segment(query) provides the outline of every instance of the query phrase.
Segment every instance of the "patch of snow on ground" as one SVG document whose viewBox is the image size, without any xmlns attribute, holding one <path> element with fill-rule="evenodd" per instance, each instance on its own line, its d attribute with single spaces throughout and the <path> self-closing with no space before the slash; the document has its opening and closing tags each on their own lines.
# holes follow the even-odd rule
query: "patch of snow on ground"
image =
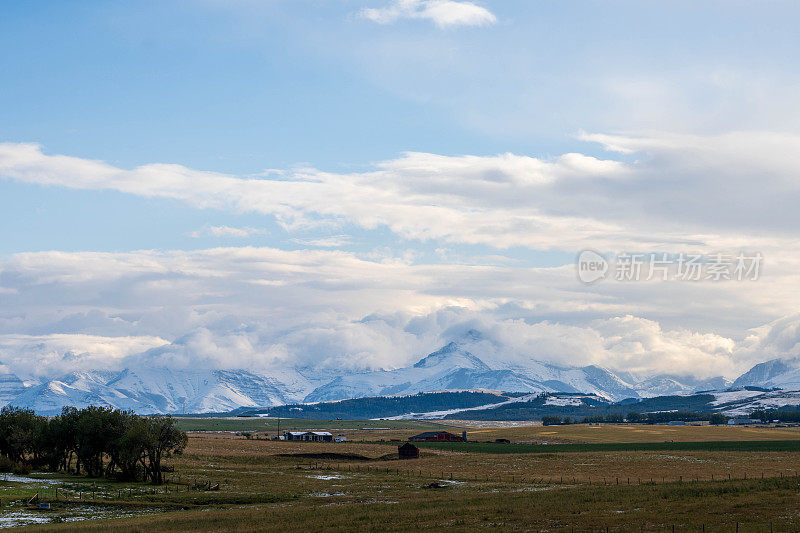
<svg viewBox="0 0 800 533">
<path fill-rule="evenodd" d="M 392 417 L 384 418 L 386 420 L 430 419 L 441 419 L 448 415 L 468 411 L 475 411 L 491 409 L 501 406 L 515 403 L 531 401 L 541 395 L 538 392 L 511 399 L 502 402 L 487 404 L 475 407 L 438 411 L 419 413 L 409 413 Z"/>
<path fill-rule="evenodd" d="M 30 477 L 26 476 L 21 476 L 10 473 L 0 473 L 0 481 L 12 482 L 27 483 L 33 483 L 47 485 L 51 485 L 57 483 L 52 480 L 35 478 Z"/>
<path fill-rule="evenodd" d="M 734 406 L 723 411 L 725 414 L 737 416 L 750 414 L 753 410 L 764 410 L 779 409 L 788 406 L 800 405 L 800 391 L 773 391 L 768 393 L 763 393 L 758 398 L 740 405 Z"/>
<path fill-rule="evenodd" d="M 562 397 L 550 396 L 545 400 L 545 405 L 558 406 L 579 406 L 583 403 L 581 397 Z"/>
<path fill-rule="evenodd" d="M 765 394 L 763 391 L 755 391 L 743 390 L 741 391 L 736 391 L 713 393 L 716 399 L 710 403 L 713 405 L 719 405 L 746 399 Z"/>
</svg>

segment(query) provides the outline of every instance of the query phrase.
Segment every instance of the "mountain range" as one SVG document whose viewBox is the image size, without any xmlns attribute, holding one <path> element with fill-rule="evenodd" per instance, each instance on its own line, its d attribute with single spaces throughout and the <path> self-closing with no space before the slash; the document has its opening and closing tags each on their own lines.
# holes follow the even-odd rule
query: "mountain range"
<svg viewBox="0 0 800 533">
<path fill-rule="evenodd" d="M 40 414 L 56 414 L 65 406 L 103 405 L 132 410 L 142 414 L 227 412 L 240 407 L 265 407 L 295 403 L 326 402 L 360 397 L 406 395 L 429 391 L 478 389 L 524 393 L 582 393 L 613 401 L 671 395 L 686 395 L 701 391 L 749 387 L 800 389 L 800 367 L 790 361 L 774 360 L 758 364 L 732 383 L 721 377 L 705 380 L 682 376 L 660 375 L 638 378 L 628 373 L 616 372 L 594 365 L 579 367 L 561 366 L 535 360 L 507 361 L 497 347 L 490 347 L 478 331 L 471 332 L 422 358 L 413 365 L 392 370 L 323 374 L 310 368 L 290 368 L 268 375 L 247 370 L 180 369 L 162 368 L 152 365 L 125 368 L 120 371 L 84 371 L 28 384 L 13 374 L 0 374 L 0 405 L 9 404 L 33 409 Z"/>
</svg>

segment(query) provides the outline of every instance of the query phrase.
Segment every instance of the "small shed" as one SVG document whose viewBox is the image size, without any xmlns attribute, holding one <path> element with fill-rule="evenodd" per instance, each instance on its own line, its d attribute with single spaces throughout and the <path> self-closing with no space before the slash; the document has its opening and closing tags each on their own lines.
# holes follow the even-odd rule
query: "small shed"
<svg viewBox="0 0 800 533">
<path fill-rule="evenodd" d="M 419 458 L 419 451 L 418 447 L 410 443 L 405 443 L 405 444 L 398 446 L 398 453 L 400 459 L 414 459 Z"/>
</svg>

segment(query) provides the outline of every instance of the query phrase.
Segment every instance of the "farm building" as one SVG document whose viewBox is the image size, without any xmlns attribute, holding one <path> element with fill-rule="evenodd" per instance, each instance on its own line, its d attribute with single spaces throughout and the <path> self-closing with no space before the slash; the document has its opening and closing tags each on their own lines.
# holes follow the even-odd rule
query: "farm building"
<svg viewBox="0 0 800 533">
<path fill-rule="evenodd" d="M 462 433 L 462 437 L 445 431 L 427 431 L 409 438 L 408 440 L 412 442 L 431 441 L 456 442 L 464 442 L 467 440 L 466 435 L 466 431 Z"/>
<path fill-rule="evenodd" d="M 333 436 L 330 432 L 322 431 L 290 431 L 285 433 L 286 440 L 291 441 L 300 441 L 323 442 L 333 442 Z"/>
<path fill-rule="evenodd" d="M 419 458 L 419 449 L 414 445 L 409 443 L 405 443 L 405 444 L 398 446 L 398 453 L 400 459 L 412 459 Z"/>
</svg>

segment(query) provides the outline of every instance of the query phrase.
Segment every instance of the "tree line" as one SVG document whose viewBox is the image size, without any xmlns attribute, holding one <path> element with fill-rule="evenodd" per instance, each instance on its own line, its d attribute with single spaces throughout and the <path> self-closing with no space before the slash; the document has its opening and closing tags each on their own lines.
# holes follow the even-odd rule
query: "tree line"
<svg viewBox="0 0 800 533">
<path fill-rule="evenodd" d="M 599 415 L 580 418 L 563 417 L 552 415 L 541 416 L 543 425 L 564 425 L 582 423 L 634 423 L 651 424 L 666 423 L 672 421 L 708 421 L 713 425 L 727 424 L 729 417 L 722 414 L 716 413 L 674 412 L 660 412 L 648 413 L 630 412 L 625 416 L 618 414 Z"/>
<path fill-rule="evenodd" d="M 0 455 L 11 465 L 86 475 L 90 477 L 107 477 L 133 481 L 143 480 L 158 484 L 163 482 L 162 459 L 182 452 L 188 442 L 186 433 L 177 429 L 171 417 L 142 417 L 131 412 L 104 407 L 91 406 L 81 409 L 66 406 L 60 415 L 50 418 L 37 415 L 29 409 L 6 406 L 0 409 Z"/>
<path fill-rule="evenodd" d="M 765 422 L 776 420 L 782 422 L 800 422 L 800 411 L 792 410 L 756 410 L 751 413 L 751 418 L 755 419 L 759 419 Z"/>
</svg>

